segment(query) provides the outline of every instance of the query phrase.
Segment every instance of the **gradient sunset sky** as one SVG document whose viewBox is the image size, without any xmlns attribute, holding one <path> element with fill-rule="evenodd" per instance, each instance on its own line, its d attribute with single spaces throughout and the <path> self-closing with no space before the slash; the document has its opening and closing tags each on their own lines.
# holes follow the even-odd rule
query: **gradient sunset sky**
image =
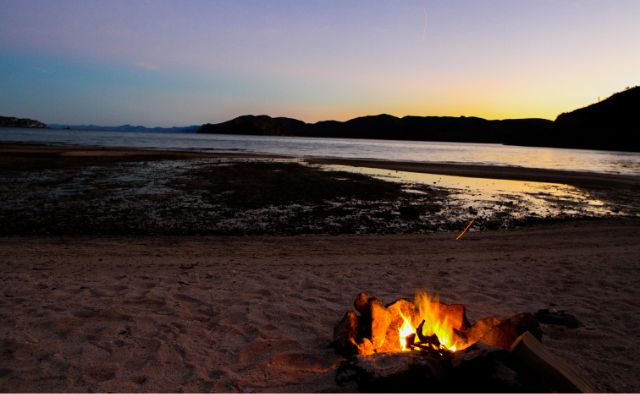
<svg viewBox="0 0 640 394">
<path fill-rule="evenodd" d="M 479 116 L 491 119 L 526 117 L 555 118 L 559 113 L 584 106 L 640 82 L 640 0 L 591 0 L 444 0 L 368 1 L 290 0 L 169 1 L 155 0 L 0 0 L 0 115 L 35 118 L 46 123 L 118 125 L 126 123 L 165 126 L 219 122 L 248 113 L 295 117 L 307 121 L 330 119 L 343 120 L 366 114 Z"/>
</svg>

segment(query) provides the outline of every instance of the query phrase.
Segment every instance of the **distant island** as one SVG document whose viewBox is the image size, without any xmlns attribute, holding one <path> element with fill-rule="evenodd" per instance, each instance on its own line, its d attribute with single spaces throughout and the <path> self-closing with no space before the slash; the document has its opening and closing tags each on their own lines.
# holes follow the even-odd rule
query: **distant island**
<svg viewBox="0 0 640 394">
<path fill-rule="evenodd" d="M 223 123 L 203 125 L 197 132 L 202 133 L 286 136 L 383 139 L 388 140 L 443 141 L 458 142 L 500 143 L 512 145 L 631 151 L 640 151 L 639 133 L 640 87 L 634 87 L 615 94 L 605 100 L 577 110 L 559 115 L 555 121 L 543 119 L 523 119 L 489 120 L 477 117 L 406 116 L 401 118 L 386 114 L 360 117 L 343 122 L 337 121 L 322 121 L 315 123 L 306 123 L 296 119 L 263 115 L 245 115 Z"/>
<path fill-rule="evenodd" d="M 0 116 L 0 127 L 29 128 L 69 129 L 74 130 L 101 131 L 137 132 L 196 132 L 200 129 L 200 125 L 183 126 L 173 127 L 147 127 L 139 125 L 132 125 L 128 124 L 116 126 L 82 125 L 56 124 L 46 124 L 37 120 Z"/>
<path fill-rule="evenodd" d="M 0 116 L 0 127 L 5 127 L 28 128 L 47 128 L 47 125 L 39 121 L 25 118 L 21 118 Z"/>
</svg>

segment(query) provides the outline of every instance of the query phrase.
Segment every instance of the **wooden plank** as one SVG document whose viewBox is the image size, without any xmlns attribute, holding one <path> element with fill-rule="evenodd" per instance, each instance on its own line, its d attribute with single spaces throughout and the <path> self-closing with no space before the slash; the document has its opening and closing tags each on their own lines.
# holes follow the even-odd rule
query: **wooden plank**
<svg viewBox="0 0 640 394">
<path fill-rule="evenodd" d="M 510 352 L 514 362 L 521 364 L 523 371 L 535 378 L 543 381 L 545 386 L 548 386 L 561 392 L 581 392 L 586 393 L 595 391 L 593 387 L 588 381 L 571 369 L 569 365 L 559 357 L 552 353 L 539 341 L 529 332 L 526 332 L 516 339 L 511 347 Z"/>
</svg>

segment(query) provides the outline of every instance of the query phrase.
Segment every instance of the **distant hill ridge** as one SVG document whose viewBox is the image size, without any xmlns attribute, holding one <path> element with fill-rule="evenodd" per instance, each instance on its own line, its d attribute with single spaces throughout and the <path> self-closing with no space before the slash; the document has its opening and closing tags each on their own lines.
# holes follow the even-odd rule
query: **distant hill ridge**
<svg viewBox="0 0 640 394">
<path fill-rule="evenodd" d="M 346 121 L 322 121 L 315 123 L 306 123 L 296 119 L 263 115 L 246 115 L 221 123 L 203 125 L 197 132 L 208 133 L 257 135 L 387 139 L 402 140 L 468 142 L 499 143 L 517 145 L 632 151 L 640 151 L 639 133 L 640 87 L 634 87 L 613 95 L 607 99 L 587 107 L 559 115 L 555 121 L 540 119 L 521 119 L 491 120 L 475 117 L 406 116 L 401 118 L 385 114 L 360 117 Z"/>
<path fill-rule="evenodd" d="M 47 125 L 39 121 L 25 118 L 21 118 L 0 116 L 0 127 L 5 127 L 28 128 L 47 128 Z"/>
<path fill-rule="evenodd" d="M 147 127 L 139 125 L 132 125 L 128 124 L 117 126 L 82 125 L 49 124 L 49 127 L 53 129 L 72 129 L 77 130 L 100 131 L 117 131 L 140 132 L 195 132 L 202 126 L 197 125 L 178 127 Z"/>
</svg>

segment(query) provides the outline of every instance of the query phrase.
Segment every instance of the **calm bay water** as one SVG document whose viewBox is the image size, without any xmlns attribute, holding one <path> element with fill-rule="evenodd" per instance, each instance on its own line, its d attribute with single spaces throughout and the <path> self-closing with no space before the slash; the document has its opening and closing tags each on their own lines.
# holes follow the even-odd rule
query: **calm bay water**
<svg viewBox="0 0 640 394">
<path fill-rule="evenodd" d="M 387 160 L 514 166 L 635 175 L 640 175 L 640 153 L 509 146 L 492 144 L 370 140 L 309 138 L 301 137 L 274 137 L 173 133 L 105 132 L 70 130 L 3 128 L 0 132 L 0 142 L 36 143 L 58 145 L 87 145 L 105 147 L 118 147 L 213 151 L 271 154 L 301 157 L 369 158 Z"/>
</svg>

